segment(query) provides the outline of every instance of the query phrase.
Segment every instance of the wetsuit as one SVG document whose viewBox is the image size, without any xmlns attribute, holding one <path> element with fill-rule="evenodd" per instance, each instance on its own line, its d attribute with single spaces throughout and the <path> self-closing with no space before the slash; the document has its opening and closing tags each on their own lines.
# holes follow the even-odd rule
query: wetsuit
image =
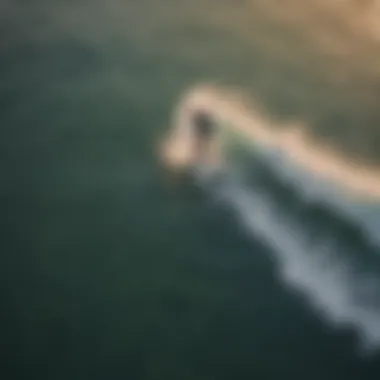
<svg viewBox="0 0 380 380">
<path fill-rule="evenodd" d="M 195 152 L 197 159 L 197 163 L 199 164 L 208 162 L 210 158 L 210 144 L 212 143 L 214 135 L 216 131 L 216 127 L 213 121 L 207 113 L 202 111 L 198 111 L 193 117 L 193 125 L 195 132 L 196 137 L 194 143 Z"/>
<path fill-rule="evenodd" d="M 195 130 L 198 138 L 202 140 L 207 140 L 211 138 L 215 131 L 215 127 L 213 122 L 208 114 L 204 112 L 198 112 L 194 117 L 193 121 L 194 123 Z"/>
</svg>

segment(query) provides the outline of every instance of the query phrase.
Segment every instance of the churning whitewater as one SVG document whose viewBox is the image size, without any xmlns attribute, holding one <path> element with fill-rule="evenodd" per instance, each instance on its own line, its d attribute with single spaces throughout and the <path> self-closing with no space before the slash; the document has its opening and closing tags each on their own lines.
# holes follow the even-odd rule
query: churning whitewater
<svg viewBox="0 0 380 380">
<path fill-rule="evenodd" d="M 162 155 L 170 165 L 182 165 L 192 159 L 189 150 L 191 146 L 192 132 L 189 126 L 191 114 L 197 110 L 205 110 L 218 120 L 222 128 L 231 130 L 247 143 L 265 150 L 280 153 L 284 161 L 291 161 L 292 165 L 297 167 L 330 182 L 338 187 L 341 196 L 354 196 L 377 202 L 380 198 L 380 170 L 374 169 L 348 159 L 340 154 L 331 147 L 322 146 L 315 141 L 302 123 L 298 122 L 290 122 L 282 123 L 275 121 L 256 104 L 242 91 L 238 89 L 229 90 L 219 86 L 206 84 L 195 86 L 185 93 L 174 113 L 172 131 L 164 144 Z"/>
<path fill-rule="evenodd" d="M 321 314 L 326 322 L 339 326 L 349 326 L 357 331 L 363 348 L 370 349 L 380 348 L 380 255 L 380 243 L 377 232 L 380 222 L 380 214 L 377 199 L 380 195 L 380 176 L 360 166 L 349 165 L 339 156 L 313 145 L 310 139 L 297 126 L 278 132 L 272 128 L 270 120 L 246 107 L 246 102 L 241 101 L 234 91 L 229 92 L 213 86 L 199 86 L 186 93 L 175 112 L 173 126 L 164 153 L 172 160 L 181 156 L 181 164 L 190 159 L 189 149 L 191 137 L 188 126 L 188 113 L 197 109 L 206 110 L 220 120 L 228 121 L 228 125 L 239 133 L 246 142 L 246 149 L 250 156 L 249 165 L 225 161 L 222 173 L 215 173 L 212 167 L 200 166 L 196 172 L 196 180 L 212 197 L 220 200 L 223 205 L 233 209 L 241 226 L 245 228 L 252 238 L 264 242 L 278 261 L 280 278 L 291 288 L 303 294 L 315 311 Z M 319 224 L 311 222 L 318 212 Z M 348 235 L 351 239 L 350 246 L 344 245 Z M 364 203 L 365 196 L 372 201 L 368 204 Z M 269 177 L 271 182 L 270 187 L 267 181 Z"/>
<path fill-rule="evenodd" d="M 362 349 L 371 350 L 380 348 L 380 283 L 378 276 L 380 265 L 378 254 L 379 247 L 370 244 L 359 228 L 350 221 L 341 219 L 335 215 L 332 220 L 331 214 L 321 205 L 306 204 L 299 200 L 299 204 L 284 205 L 274 192 L 272 187 L 245 181 L 244 177 L 250 175 L 240 170 L 239 176 L 227 171 L 224 181 L 218 181 L 215 187 L 211 173 L 198 172 L 198 182 L 223 207 L 232 208 L 240 225 L 246 230 L 251 238 L 263 242 L 270 250 L 277 261 L 280 280 L 303 295 L 314 310 L 324 317 L 325 322 L 331 323 L 337 327 L 352 327 L 358 332 Z M 315 207 L 319 210 L 326 227 L 321 232 L 321 226 L 314 226 L 309 222 L 314 215 Z M 356 235 L 351 246 L 347 247 L 344 242 L 348 233 Z M 359 257 L 362 253 L 366 257 Z"/>
</svg>

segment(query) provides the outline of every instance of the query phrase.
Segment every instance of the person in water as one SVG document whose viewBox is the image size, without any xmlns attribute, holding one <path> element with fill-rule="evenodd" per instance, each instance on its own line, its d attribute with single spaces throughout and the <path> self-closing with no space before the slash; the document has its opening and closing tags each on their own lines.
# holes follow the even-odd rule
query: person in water
<svg viewBox="0 0 380 380">
<path fill-rule="evenodd" d="M 215 127 L 213 122 L 211 118 L 206 112 L 202 111 L 199 111 L 194 115 L 193 122 L 198 140 L 206 140 L 210 139 L 213 135 L 215 130 Z"/>
<path fill-rule="evenodd" d="M 193 126 L 195 134 L 195 142 L 194 140 L 196 156 L 199 159 L 196 161 L 205 163 L 209 159 L 210 149 L 216 129 L 214 122 L 208 113 L 204 111 L 199 111 L 195 113 L 192 119 Z"/>
</svg>

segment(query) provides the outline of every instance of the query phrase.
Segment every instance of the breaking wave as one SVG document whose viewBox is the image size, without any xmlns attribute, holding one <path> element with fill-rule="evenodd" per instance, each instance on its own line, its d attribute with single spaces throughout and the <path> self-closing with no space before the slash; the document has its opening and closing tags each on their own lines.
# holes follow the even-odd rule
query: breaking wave
<svg viewBox="0 0 380 380">
<path fill-rule="evenodd" d="M 341 191 L 346 185 L 350 190 L 354 187 L 350 181 L 353 177 L 342 163 L 341 168 L 343 175 L 339 175 L 339 162 L 332 163 L 335 169 L 329 172 L 336 175 L 320 176 L 310 170 L 305 170 L 306 165 L 297 165 L 303 157 L 309 157 L 307 162 L 318 161 L 317 150 L 301 146 L 302 138 L 294 140 L 291 145 L 281 145 L 282 138 L 277 138 L 274 132 L 266 132 L 259 125 L 257 116 L 249 118 L 249 114 L 227 102 L 224 106 L 224 114 L 228 114 L 230 122 L 243 125 L 251 131 L 252 140 L 247 149 L 249 158 L 243 162 L 229 162 L 221 174 L 198 167 L 196 177 L 200 185 L 222 204 L 233 209 L 239 221 L 252 238 L 261 240 L 271 251 L 278 263 L 278 271 L 281 281 L 304 296 L 308 303 L 329 322 L 336 326 L 353 328 L 358 334 L 363 349 L 371 350 L 380 348 L 380 242 L 378 231 L 380 227 L 380 209 L 378 202 L 365 203 L 362 198 L 359 202 Z M 212 112 L 221 105 L 210 100 L 209 93 L 199 93 L 189 97 L 190 103 L 205 106 Z M 368 179 L 365 186 L 359 189 L 375 195 L 379 189 L 369 186 L 377 184 Z M 356 172 L 370 178 L 363 168 Z M 291 155 L 286 154 L 290 146 L 295 147 Z M 295 156 L 298 151 L 302 153 L 299 157 Z M 320 161 L 327 157 L 320 155 Z"/>
<path fill-rule="evenodd" d="M 252 178 L 247 172 L 240 170 L 238 174 L 232 171 L 224 173 L 223 179 L 215 180 L 212 175 L 199 172 L 198 179 L 201 185 L 223 205 L 232 208 L 238 219 L 239 223 L 248 233 L 253 238 L 261 241 L 270 249 L 278 264 L 278 272 L 281 279 L 291 288 L 304 295 L 308 303 L 323 316 L 325 321 L 339 327 L 350 327 L 358 332 L 362 348 L 370 352 L 380 348 L 380 281 L 378 275 L 380 268 L 380 259 L 378 245 L 369 241 L 363 228 L 351 221 L 344 219 L 327 205 L 317 202 L 303 201 L 290 189 L 285 188 L 278 183 L 274 187 L 272 179 Z"/>
</svg>

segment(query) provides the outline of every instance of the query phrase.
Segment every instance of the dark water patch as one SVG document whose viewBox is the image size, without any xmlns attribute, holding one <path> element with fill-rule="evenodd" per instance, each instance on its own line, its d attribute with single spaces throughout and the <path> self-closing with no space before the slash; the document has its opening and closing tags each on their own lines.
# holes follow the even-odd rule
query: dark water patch
<svg viewBox="0 0 380 380">
<path fill-rule="evenodd" d="M 1 86 L 2 90 L 7 89 L 15 90 L 15 84 L 18 84 L 25 91 L 35 89 L 40 90 L 48 85 L 52 86 L 58 82 L 64 80 L 84 80 L 93 76 L 95 72 L 104 68 L 104 60 L 101 51 L 95 49 L 88 45 L 74 39 L 62 38 L 50 43 L 37 44 L 39 43 L 26 43 L 22 46 L 18 46 L 12 51 L 1 55 L 0 64 L 1 74 L 3 78 Z M 28 95 L 27 91 L 24 95 Z"/>
<path fill-rule="evenodd" d="M 318 244 L 318 240 L 327 236 L 331 237 L 336 250 L 341 256 L 346 258 L 354 268 L 360 272 L 363 264 L 370 273 L 377 275 L 380 270 L 380 247 L 374 242 L 370 238 L 363 225 L 357 220 L 350 218 L 339 209 L 333 207 L 331 203 L 324 203 L 323 199 L 307 200 L 301 200 L 303 199 L 301 186 L 295 187 L 294 183 L 288 182 L 284 179 L 279 178 L 277 174 L 265 161 L 255 156 L 255 161 L 245 168 L 244 170 L 248 175 L 247 179 L 251 178 L 251 183 L 252 189 L 257 189 L 264 192 L 271 198 L 275 199 L 275 202 L 281 210 L 281 214 L 289 215 L 292 220 L 300 222 L 310 233 L 310 244 Z"/>
<path fill-rule="evenodd" d="M 63 18 L 78 17 L 69 32 L 70 21 L 54 16 L 67 28 L 60 33 L 52 28 L 52 37 L 40 40 L 26 27 L 15 36 L 17 44 L 1 51 L 0 70 L 2 179 L 1 188 L 2 252 L 0 262 L 2 348 L 8 371 L 2 378 L 93 379 L 244 379 L 287 376 L 316 378 L 374 379 L 379 370 L 378 364 L 358 360 L 353 351 L 355 336 L 327 328 L 310 309 L 278 281 L 275 258 L 267 244 L 243 234 L 237 225 L 239 218 L 212 205 L 206 195 L 186 186 L 168 189 L 162 182 L 153 150 L 156 133 L 165 130 L 169 112 L 181 90 L 195 81 L 217 77 L 257 88 L 286 114 L 303 107 L 327 114 L 329 99 L 321 89 L 317 96 L 307 87 L 316 80 L 289 70 L 279 70 L 280 61 L 261 56 L 260 49 L 249 52 L 249 45 L 235 48 L 234 39 L 221 34 L 217 45 L 222 51 L 213 57 L 207 56 L 209 40 L 201 44 L 203 29 L 194 40 L 206 55 L 190 60 L 179 53 L 189 48 L 190 41 L 183 36 L 175 43 L 169 40 L 166 52 L 153 31 L 163 22 L 146 1 L 134 23 L 123 15 L 134 14 L 129 3 L 120 3 L 120 18 L 116 27 L 107 12 L 117 3 L 88 4 L 88 18 L 83 17 L 83 30 L 79 28 L 81 15 L 65 13 Z M 303 205 L 292 191 L 275 180 L 257 179 L 254 185 L 264 190 L 279 207 L 279 213 L 289 216 L 316 234 L 336 234 L 343 248 L 345 234 L 350 255 L 372 261 L 367 243 L 351 224 L 346 222 L 322 205 Z M 180 16 L 157 4 L 162 13 L 168 12 L 167 21 Z M 96 7 L 105 11 L 94 17 Z M 141 30 L 148 30 L 145 39 L 141 38 Z M 289 78 L 286 87 L 281 80 L 284 76 Z M 332 123 L 347 123 L 337 117 Z M 161 27 L 171 29 L 170 21 Z M 302 85 L 290 85 L 298 79 Z M 170 32 L 175 37 L 174 25 Z"/>
</svg>

